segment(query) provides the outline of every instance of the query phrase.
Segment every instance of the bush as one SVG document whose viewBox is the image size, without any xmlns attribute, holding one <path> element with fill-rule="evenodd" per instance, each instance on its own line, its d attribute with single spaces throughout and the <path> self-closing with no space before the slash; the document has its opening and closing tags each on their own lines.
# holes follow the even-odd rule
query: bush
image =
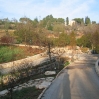
<svg viewBox="0 0 99 99">
<path fill-rule="evenodd" d="M 22 56 L 22 50 L 18 48 L 10 46 L 1 46 L 0 49 L 0 63 L 9 62 L 17 59 L 17 57 L 16 56 L 21 54 Z"/>
<path fill-rule="evenodd" d="M 89 48 L 85 47 L 84 47 L 80 49 L 82 50 L 81 51 L 85 53 L 87 53 Z"/>
<path fill-rule="evenodd" d="M 28 88 L 23 88 L 22 90 L 13 92 L 13 99 L 37 99 L 37 98 L 42 91 L 43 90 L 39 90 L 34 87 L 30 87 Z M 10 96 L 11 95 L 6 95 L 6 96 L 1 98 L 0 96 L 0 99 L 11 99 Z"/>
</svg>

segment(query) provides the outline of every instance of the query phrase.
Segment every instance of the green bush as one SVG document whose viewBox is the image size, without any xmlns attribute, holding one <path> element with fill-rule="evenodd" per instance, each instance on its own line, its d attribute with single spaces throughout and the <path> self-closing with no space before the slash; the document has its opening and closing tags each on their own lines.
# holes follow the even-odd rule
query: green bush
<svg viewBox="0 0 99 99">
<path fill-rule="evenodd" d="M 66 66 L 70 64 L 68 61 L 66 62 L 65 62 L 64 66 Z"/>
<path fill-rule="evenodd" d="M 34 87 L 30 87 L 28 88 L 23 88 L 22 90 L 13 92 L 13 99 L 37 99 L 37 98 L 42 91 L 43 90 L 39 90 Z M 4 97 L 0 98 L 1 99 L 10 99 L 10 95 L 11 94 L 7 95 Z"/>
<path fill-rule="evenodd" d="M 16 47 L 10 46 L 1 46 L 0 49 L 0 63 L 9 62 L 17 59 L 16 55 L 21 54 L 22 56 L 22 50 Z"/>
<path fill-rule="evenodd" d="M 88 52 L 88 48 L 86 47 L 82 47 L 81 50 L 83 53 L 87 53 Z"/>
</svg>

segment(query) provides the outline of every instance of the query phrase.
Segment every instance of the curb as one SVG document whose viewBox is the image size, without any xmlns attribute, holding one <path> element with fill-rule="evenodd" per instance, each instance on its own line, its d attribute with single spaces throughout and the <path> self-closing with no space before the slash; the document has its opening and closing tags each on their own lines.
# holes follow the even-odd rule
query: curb
<svg viewBox="0 0 99 99">
<path fill-rule="evenodd" d="M 41 99 L 43 95 L 48 88 L 48 87 L 44 89 L 37 99 Z"/>
<path fill-rule="evenodd" d="M 56 78 L 55 78 L 48 87 L 45 88 L 42 92 L 37 99 L 41 99 L 43 96 L 43 95 L 45 92 L 52 84 Z"/>
</svg>

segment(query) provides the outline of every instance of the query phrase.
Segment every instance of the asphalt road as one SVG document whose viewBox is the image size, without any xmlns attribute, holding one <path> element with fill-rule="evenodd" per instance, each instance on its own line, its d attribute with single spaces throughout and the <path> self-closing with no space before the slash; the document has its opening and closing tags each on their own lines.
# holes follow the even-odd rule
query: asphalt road
<svg viewBox="0 0 99 99">
<path fill-rule="evenodd" d="M 68 69 L 64 69 L 60 74 L 54 81 L 50 87 L 46 90 L 41 99 L 99 99 L 99 78 L 96 73 L 94 67 L 95 66 L 94 63 L 96 60 L 96 58 L 94 56 L 90 55 L 83 55 L 83 59 L 76 62 L 70 65 Z"/>
</svg>

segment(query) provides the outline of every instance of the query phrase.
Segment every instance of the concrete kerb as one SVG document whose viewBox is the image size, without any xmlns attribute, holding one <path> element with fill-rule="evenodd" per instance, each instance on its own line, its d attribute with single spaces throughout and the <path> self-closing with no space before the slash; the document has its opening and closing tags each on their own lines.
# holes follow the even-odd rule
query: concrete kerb
<svg viewBox="0 0 99 99">
<path fill-rule="evenodd" d="M 52 84 L 56 78 L 55 78 L 48 87 L 45 88 L 42 92 L 37 99 L 41 99 L 43 96 L 43 95 L 45 92 Z"/>
<path fill-rule="evenodd" d="M 56 76 L 56 78 L 66 69 L 70 66 L 69 65 L 73 64 L 75 62 L 71 62 L 71 63 L 63 68 Z"/>
</svg>

